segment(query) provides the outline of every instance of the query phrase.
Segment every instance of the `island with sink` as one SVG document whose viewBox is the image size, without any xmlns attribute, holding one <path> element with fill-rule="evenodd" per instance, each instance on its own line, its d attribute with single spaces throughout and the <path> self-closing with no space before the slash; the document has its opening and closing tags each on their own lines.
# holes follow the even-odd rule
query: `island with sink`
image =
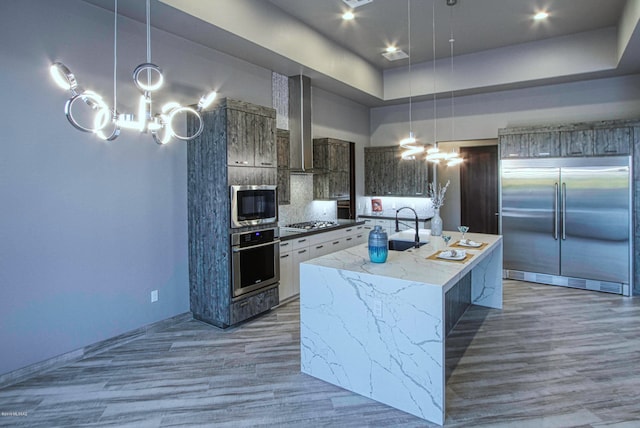
<svg viewBox="0 0 640 428">
<path fill-rule="evenodd" d="M 419 230 L 420 248 L 413 246 L 403 251 L 390 251 L 385 263 L 371 263 L 366 243 L 304 262 L 300 266 L 301 371 L 307 374 L 425 419 L 443 425 L 445 416 L 445 338 L 470 304 L 502 309 L 502 236 L 467 233 L 466 238 L 482 246 L 460 248 L 460 233 L 444 232 L 454 238 L 448 247 L 440 237 L 429 237 L 428 231 Z M 466 256 L 463 260 L 444 260 L 437 257 L 442 251 L 464 249 Z M 391 236 L 392 240 L 413 243 L 415 231 L 407 230 Z"/>
</svg>

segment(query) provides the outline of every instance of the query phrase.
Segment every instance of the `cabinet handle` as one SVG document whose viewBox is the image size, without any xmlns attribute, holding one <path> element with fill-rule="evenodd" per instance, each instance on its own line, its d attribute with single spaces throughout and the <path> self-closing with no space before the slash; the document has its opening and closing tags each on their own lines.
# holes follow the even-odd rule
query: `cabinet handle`
<svg viewBox="0 0 640 428">
<path fill-rule="evenodd" d="M 300 254 L 307 252 L 306 251 L 308 250 L 304 249 L 306 250 L 302 250 L 297 253 Z"/>
<path fill-rule="evenodd" d="M 345 232 L 350 232 L 354 229 L 350 228 L 345 230 L 347 231 Z"/>
<path fill-rule="evenodd" d="M 550 153 L 548 152 L 542 152 L 538 153 L 538 156 L 550 156 Z"/>
<path fill-rule="evenodd" d="M 289 257 L 289 254 L 284 254 L 286 255 L 281 255 L 280 258 L 283 259 Z"/>
<path fill-rule="evenodd" d="M 266 166 L 270 166 L 273 164 L 271 163 L 265 162 L 261 162 L 261 165 Z"/>
<path fill-rule="evenodd" d="M 299 243 L 306 242 L 306 239 L 301 239 L 297 241 Z"/>
<path fill-rule="evenodd" d="M 346 241 L 349 241 L 353 239 L 354 238 L 348 237 L 350 238 L 346 238 Z"/>
<path fill-rule="evenodd" d="M 570 154 L 575 155 L 579 154 L 583 154 L 583 151 L 571 151 Z"/>
<path fill-rule="evenodd" d="M 315 247 L 316 249 L 320 249 L 324 247 L 323 245 L 320 245 Z"/>
<path fill-rule="evenodd" d="M 605 149 L 604 152 L 607 153 L 617 153 L 618 151 L 618 150 L 614 148 L 615 149 Z"/>
<path fill-rule="evenodd" d="M 280 247 L 284 247 L 289 245 L 289 242 L 283 243 L 285 242 L 281 242 L 280 245 Z"/>
<path fill-rule="evenodd" d="M 339 241 L 336 241 L 332 243 L 334 245 L 339 244 Z"/>
<path fill-rule="evenodd" d="M 356 236 L 358 237 L 356 238 L 361 238 L 364 236 L 361 234 Z"/>
<path fill-rule="evenodd" d="M 248 165 L 249 162 L 247 161 L 235 161 L 236 164 L 239 164 Z"/>
<path fill-rule="evenodd" d="M 508 157 L 516 157 L 519 155 L 516 153 L 512 153 L 508 154 Z"/>
</svg>

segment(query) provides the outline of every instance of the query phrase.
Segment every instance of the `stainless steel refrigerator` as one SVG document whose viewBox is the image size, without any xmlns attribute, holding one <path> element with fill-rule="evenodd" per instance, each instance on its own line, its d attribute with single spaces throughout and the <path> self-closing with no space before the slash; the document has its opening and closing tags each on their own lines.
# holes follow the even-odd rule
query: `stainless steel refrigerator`
<svg viewBox="0 0 640 428">
<path fill-rule="evenodd" d="M 597 158 L 570 158 L 502 160 L 501 165 L 501 232 L 503 236 L 505 277 L 514 279 L 629 295 L 631 288 L 631 222 L 630 157 L 601 157 Z"/>
</svg>

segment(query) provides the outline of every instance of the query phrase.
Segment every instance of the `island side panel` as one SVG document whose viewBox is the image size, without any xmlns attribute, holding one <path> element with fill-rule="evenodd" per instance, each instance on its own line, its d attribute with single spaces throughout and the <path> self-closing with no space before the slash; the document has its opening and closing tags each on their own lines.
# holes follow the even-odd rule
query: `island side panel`
<svg viewBox="0 0 640 428">
<path fill-rule="evenodd" d="M 502 281 L 503 265 L 503 250 L 502 239 L 494 247 L 491 252 L 486 254 L 484 258 L 473 268 L 472 272 L 471 295 L 471 300 L 474 305 L 489 307 L 498 309 L 502 309 L 503 297 L 503 285 Z"/>
<path fill-rule="evenodd" d="M 427 420 L 440 424 L 444 423 L 445 395 L 444 348 L 444 298 L 442 288 L 415 282 L 302 263 L 300 267 L 301 368 L 302 372 Z"/>
</svg>

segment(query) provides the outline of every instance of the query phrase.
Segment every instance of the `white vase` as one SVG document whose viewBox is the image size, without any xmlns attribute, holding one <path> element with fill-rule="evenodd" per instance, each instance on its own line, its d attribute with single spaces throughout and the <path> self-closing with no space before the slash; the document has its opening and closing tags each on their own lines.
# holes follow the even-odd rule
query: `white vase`
<svg viewBox="0 0 640 428">
<path fill-rule="evenodd" d="M 436 208 L 434 211 L 434 215 L 432 219 L 431 220 L 431 235 L 434 236 L 441 236 L 442 234 L 443 226 L 442 219 L 439 214 L 440 212 L 440 208 Z"/>
</svg>

